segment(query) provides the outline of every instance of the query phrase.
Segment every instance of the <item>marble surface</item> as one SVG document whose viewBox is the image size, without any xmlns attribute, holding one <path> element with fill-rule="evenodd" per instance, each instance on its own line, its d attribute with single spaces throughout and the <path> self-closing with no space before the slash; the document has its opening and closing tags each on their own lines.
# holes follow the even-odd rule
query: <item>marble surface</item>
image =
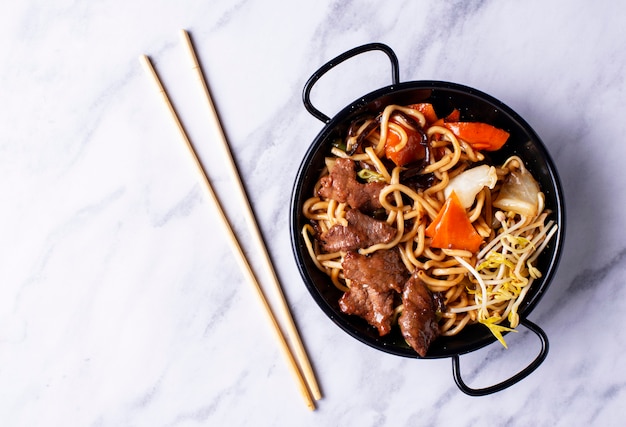
<svg viewBox="0 0 626 427">
<path fill-rule="evenodd" d="M 626 123 L 622 116 L 626 94 L 626 3 L 611 1 L 442 2 L 432 1 L 375 2 L 246 0 L 164 1 L 119 1 L 26 0 L 4 5 L 0 20 L 0 173 L 0 418 L 2 426 L 427 426 L 446 425 L 533 426 L 621 425 L 626 394 L 626 372 L 623 368 L 626 254 L 624 163 Z M 551 340 L 548 357 L 535 373 L 511 388 L 487 397 L 470 397 L 460 392 L 452 380 L 450 360 L 413 360 L 380 353 L 352 339 L 328 320 L 303 286 L 291 252 L 288 227 L 288 207 L 293 180 L 305 150 L 323 125 L 301 106 L 302 84 L 319 65 L 349 48 L 375 40 L 390 45 L 399 57 L 402 81 L 432 79 L 452 81 L 472 86 L 495 96 L 520 113 L 540 135 L 553 156 L 564 185 L 569 222 L 562 261 L 549 290 L 529 318 L 542 326 Z M 192 36 L 263 234 L 324 395 L 313 412 L 307 409 L 259 305 L 232 254 L 226 235 L 171 121 L 137 59 L 148 53 L 175 103 L 252 262 L 258 268 L 261 262 L 241 216 L 207 112 L 178 33 L 184 27 Z M 374 55 L 330 75 L 314 92 L 315 105 L 331 116 L 355 98 L 389 83 L 389 64 Z M 467 381 L 474 386 L 488 385 L 524 366 L 537 352 L 537 340 L 524 331 L 512 338 L 508 352 L 492 346 L 461 358 Z"/>
</svg>

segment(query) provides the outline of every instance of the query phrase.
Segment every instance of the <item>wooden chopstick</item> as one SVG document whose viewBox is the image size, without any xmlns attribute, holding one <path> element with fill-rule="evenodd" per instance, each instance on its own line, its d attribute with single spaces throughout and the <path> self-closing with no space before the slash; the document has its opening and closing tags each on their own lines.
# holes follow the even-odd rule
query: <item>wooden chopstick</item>
<svg viewBox="0 0 626 427">
<path fill-rule="evenodd" d="M 251 232 L 254 236 L 258 247 L 263 255 L 266 267 L 270 273 L 274 290 L 279 297 L 280 310 L 284 313 L 287 323 L 287 332 L 294 342 L 296 356 L 312 395 L 315 400 L 321 399 L 321 393 L 310 362 L 290 312 L 280 284 L 259 228 L 233 157 L 229 145 L 214 104 L 204 74 L 200 65 L 188 32 L 183 29 L 180 33 L 183 41 L 187 48 L 189 56 L 192 62 L 192 68 L 196 73 L 203 90 L 205 100 L 207 104 L 214 127 L 218 132 L 220 140 L 228 159 L 232 176 L 238 187 L 241 203 L 245 208 L 246 219 Z"/>
<path fill-rule="evenodd" d="M 305 379 L 300 370 L 297 362 L 283 334 L 259 283 L 252 269 L 212 186 L 210 180 L 201 163 L 169 97 L 147 55 L 141 55 L 139 59 L 144 68 L 155 84 L 157 91 L 161 96 L 178 130 L 190 153 L 195 166 L 201 177 L 207 192 L 214 204 L 227 232 L 233 250 L 243 270 L 251 283 L 279 341 L 280 347 L 287 359 L 288 364 L 297 380 L 301 392 L 307 405 L 312 411 L 316 408 Z"/>
</svg>

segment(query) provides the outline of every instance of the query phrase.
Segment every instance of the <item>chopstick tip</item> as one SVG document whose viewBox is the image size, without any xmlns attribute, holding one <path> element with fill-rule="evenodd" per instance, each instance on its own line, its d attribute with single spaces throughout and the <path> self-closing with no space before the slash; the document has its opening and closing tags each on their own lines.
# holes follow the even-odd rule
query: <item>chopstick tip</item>
<svg viewBox="0 0 626 427">
<path fill-rule="evenodd" d="M 188 42 L 190 41 L 190 37 L 189 32 L 185 29 L 181 29 L 180 31 L 180 35 L 183 39 L 184 40 Z"/>
<path fill-rule="evenodd" d="M 140 63 L 143 65 L 149 65 L 150 61 L 148 56 L 145 54 L 140 54 L 138 58 Z"/>
</svg>

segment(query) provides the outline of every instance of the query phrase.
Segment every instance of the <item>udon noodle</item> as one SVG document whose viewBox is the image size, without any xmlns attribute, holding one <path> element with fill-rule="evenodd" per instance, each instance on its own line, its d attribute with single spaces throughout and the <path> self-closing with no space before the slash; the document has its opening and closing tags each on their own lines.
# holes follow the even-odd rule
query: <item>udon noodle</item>
<svg viewBox="0 0 626 427">
<path fill-rule="evenodd" d="M 534 263 L 557 228 L 544 204 L 544 196 L 519 157 L 513 156 L 500 165 L 491 164 L 483 150 L 495 149 L 482 143 L 472 143 L 461 137 L 445 120 L 434 118 L 415 106 L 388 105 L 378 116 L 361 118 L 353 123 L 345 136 L 332 149 L 320 178 L 327 176 L 338 158 L 348 158 L 359 164 L 359 180 L 384 182 L 379 198 L 381 208 L 376 215 L 395 228 L 395 237 L 390 241 L 359 249 L 359 254 L 366 255 L 384 249 L 397 248 L 407 272 L 416 274 L 432 292 L 442 295 L 445 304 L 439 315 L 440 336 L 456 335 L 469 324 L 482 323 L 506 346 L 501 333 L 515 328 L 519 322 L 518 310 L 534 280 L 542 275 Z M 311 257 L 317 267 L 328 275 L 336 288 L 343 292 L 349 291 L 351 281 L 344 276 L 342 264 L 346 252 L 341 251 L 328 253 L 322 250 L 318 236 L 337 224 L 346 225 L 347 204 L 318 194 L 322 181 L 318 181 L 311 196 L 302 207 L 303 213 L 311 221 L 301 229 Z M 440 216 L 452 192 L 464 201 L 467 219 L 479 237 L 480 245 L 475 249 L 453 247 L 434 247 L 429 227 Z M 389 140 L 395 138 L 392 154 L 401 151 L 411 143 L 411 133 L 419 129 L 423 140 L 422 158 L 410 164 L 400 166 L 390 161 Z M 412 180 L 404 180 L 405 173 L 413 167 Z M 397 316 L 403 311 L 403 305 L 395 306 Z M 516 183 L 524 188 L 512 188 Z M 502 194 L 506 185 L 508 195 Z"/>
</svg>

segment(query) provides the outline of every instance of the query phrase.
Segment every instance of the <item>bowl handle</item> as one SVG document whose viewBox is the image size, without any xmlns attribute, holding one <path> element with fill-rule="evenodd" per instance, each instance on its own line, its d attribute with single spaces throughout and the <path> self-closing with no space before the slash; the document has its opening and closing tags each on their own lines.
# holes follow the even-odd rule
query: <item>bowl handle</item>
<svg viewBox="0 0 626 427">
<path fill-rule="evenodd" d="M 392 71 L 392 80 L 393 84 L 399 83 L 399 66 L 397 57 L 392 49 L 386 45 L 381 43 L 369 43 L 349 50 L 329 61 L 322 66 L 309 78 L 304 87 L 303 94 L 303 102 L 306 109 L 315 117 L 325 123 L 329 122 L 330 118 L 313 106 L 310 100 L 310 92 L 315 83 L 326 73 L 334 67 L 350 58 L 369 51 L 378 50 L 382 51 L 388 56 L 391 63 Z"/>
<path fill-rule="evenodd" d="M 539 367 L 546 357 L 549 349 L 548 338 L 544 331 L 539 326 L 524 318 L 520 323 L 533 332 L 539 337 L 541 344 L 541 349 L 537 357 L 525 368 L 513 376 L 495 385 L 478 389 L 471 388 L 465 384 L 461 377 L 459 355 L 454 355 L 452 361 L 452 365 L 454 380 L 461 391 L 471 396 L 483 396 L 497 392 L 512 386 L 526 377 Z"/>
</svg>

